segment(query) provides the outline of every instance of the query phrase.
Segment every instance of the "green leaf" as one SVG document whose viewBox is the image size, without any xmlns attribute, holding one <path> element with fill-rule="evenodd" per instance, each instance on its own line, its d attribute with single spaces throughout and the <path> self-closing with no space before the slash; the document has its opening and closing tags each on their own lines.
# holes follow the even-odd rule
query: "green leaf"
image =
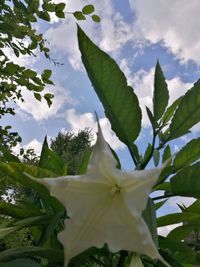
<svg viewBox="0 0 200 267">
<path fill-rule="evenodd" d="M 180 171 L 174 176 L 172 177 L 170 181 L 173 193 L 178 195 L 185 196 L 200 198 L 200 162 L 197 162 L 197 163 L 191 166 L 184 168 Z"/>
<path fill-rule="evenodd" d="M 55 13 L 58 18 L 65 18 L 65 13 L 61 11 L 56 11 Z"/>
<path fill-rule="evenodd" d="M 171 106 L 169 106 L 163 116 L 162 121 L 164 125 L 170 120 L 174 113 L 176 109 L 180 103 L 182 99 L 182 96 L 180 97 L 173 102 Z"/>
<path fill-rule="evenodd" d="M 27 69 L 23 72 L 23 76 L 27 78 L 32 78 L 36 77 L 37 73 L 35 71 L 28 69 Z"/>
<path fill-rule="evenodd" d="M 156 245 L 158 245 L 157 227 L 156 220 L 156 211 L 155 206 L 152 200 L 149 197 L 146 209 L 143 211 L 142 215 L 148 227 L 150 232 L 151 232 L 152 237 Z"/>
<path fill-rule="evenodd" d="M 155 205 L 155 209 L 158 210 L 160 208 L 166 203 L 167 199 L 166 200 L 160 201 L 154 204 Z"/>
<path fill-rule="evenodd" d="M 44 96 L 45 100 L 46 100 L 49 107 L 51 107 L 52 103 L 52 99 L 54 98 L 54 95 L 50 93 L 45 93 Z"/>
<path fill-rule="evenodd" d="M 77 11 L 73 13 L 74 17 L 78 20 L 85 20 L 86 18 L 82 12 L 78 11 Z"/>
<path fill-rule="evenodd" d="M 154 165 L 157 167 L 159 163 L 160 158 L 160 154 L 158 149 L 154 149 L 153 154 Z"/>
<path fill-rule="evenodd" d="M 38 93 L 34 93 L 34 97 L 39 101 L 41 102 L 41 95 Z"/>
<path fill-rule="evenodd" d="M 41 75 L 42 79 L 44 82 L 50 78 L 52 74 L 52 70 L 46 69 L 45 69 Z"/>
<path fill-rule="evenodd" d="M 153 102 L 153 109 L 154 119 L 157 121 L 161 118 L 168 104 L 169 96 L 168 88 L 167 87 L 167 83 L 165 82 L 165 78 L 164 76 L 161 68 L 159 62 L 157 62 L 155 71 L 154 82 Z"/>
<path fill-rule="evenodd" d="M 162 227 L 168 225 L 175 224 L 183 222 L 187 222 L 193 223 L 198 222 L 200 218 L 200 214 L 196 213 L 184 212 L 186 213 L 175 213 L 162 216 L 157 219 L 157 227 Z"/>
<path fill-rule="evenodd" d="M 186 92 L 181 101 L 172 119 L 170 126 L 170 134 L 167 140 L 172 140 L 183 135 L 188 132 L 188 130 L 200 121 L 200 80 L 198 80 L 191 89 Z"/>
<path fill-rule="evenodd" d="M 171 156 L 171 150 L 169 145 L 167 145 L 164 150 L 162 157 L 162 163 L 166 162 L 166 160 L 168 160 Z M 171 159 L 169 163 L 170 165 L 171 161 Z"/>
<path fill-rule="evenodd" d="M 46 258 L 53 261 L 54 262 L 59 262 L 63 263 L 64 259 L 63 258 L 63 251 L 61 250 L 50 249 L 46 248 L 36 247 L 18 247 L 16 248 L 8 249 L 1 252 L 0 253 L 0 260 L 5 260 L 12 256 L 24 255 L 31 256 L 36 256 L 44 258 Z"/>
<path fill-rule="evenodd" d="M 180 263 L 196 263 L 196 252 L 194 251 L 185 244 L 183 242 L 179 242 L 172 240 L 168 238 L 160 237 L 159 240 L 159 244 L 161 248 L 164 248 L 171 252 L 172 255 L 173 253 L 173 257 Z M 182 264 L 181 266 L 183 266 Z"/>
<path fill-rule="evenodd" d="M 41 214 L 40 210 L 38 210 L 38 211 L 25 208 L 20 207 L 15 204 L 12 204 L 4 201 L 0 201 L 0 213 L 3 215 L 10 216 L 15 218 L 19 218 L 21 219 L 29 217 L 36 216 Z"/>
<path fill-rule="evenodd" d="M 46 21 L 50 21 L 50 16 L 48 12 L 46 11 L 38 11 L 37 15 L 38 15 L 39 18 L 45 20 Z"/>
<path fill-rule="evenodd" d="M 189 165 L 194 162 L 200 158 L 200 138 L 199 138 L 191 140 L 189 143 L 188 143 L 177 153 L 175 158 L 173 164 L 176 170 L 178 170 L 185 166 Z"/>
<path fill-rule="evenodd" d="M 41 153 L 40 157 L 39 166 L 41 168 L 43 168 L 51 171 L 58 175 L 66 175 L 66 168 L 65 164 L 61 158 L 53 151 L 48 147 L 47 138 L 45 137 Z"/>
<path fill-rule="evenodd" d="M 66 4 L 64 3 L 58 3 L 60 4 L 56 4 L 55 9 L 56 12 L 63 12 L 63 11 L 65 8 Z"/>
<path fill-rule="evenodd" d="M 200 230 L 198 225 L 196 224 L 193 225 L 189 224 L 187 225 L 183 225 L 178 227 L 174 229 L 169 233 L 167 237 L 171 239 L 173 239 L 177 241 L 181 241 L 189 235 L 192 231 L 196 230 Z"/>
<path fill-rule="evenodd" d="M 45 241 L 49 239 L 51 235 L 52 235 L 59 224 L 61 219 L 62 218 L 64 214 L 63 212 L 64 211 L 60 212 L 54 215 L 51 220 L 50 220 L 48 225 L 44 231 L 43 230 L 42 236 L 39 242 L 40 245 L 44 243 Z"/>
<path fill-rule="evenodd" d="M 18 221 L 11 226 L 12 227 L 2 228 L 0 230 L 0 239 L 5 237 L 7 235 L 14 232 L 19 230 L 25 227 L 29 227 L 31 226 L 44 224 L 48 224 L 50 217 L 51 216 L 45 215 L 39 215 L 41 216 L 29 217 L 24 219 L 20 221 Z"/>
<path fill-rule="evenodd" d="M 40 264 L 34 261 L 27 258 L 20 258 L 22 259 L 17 259 L 4 263 L 0 263 L 0 266 L 3 267 L 43 267 Z"/>
<path fill-rule="evenodd" d="M 80 165 L 80 167 L 77 174 L 80 174 L 78 175 L 86 173 L 87 168 L 90 157 L 92 151 L 91 148 L 86 148 L 84 151 L 83 158 L 82 156 L 82 161 Z"/>
<path fill-rule="evenodd" d="M 151 153 L 152 149 L 152 146 L 149 142 L 148 145 L 145 151 L 144 158 L 143 157 L 143 162 L 145 162 L 149 157 Z"/>
<path fill-rule="evenodd" d="M 94 11 L 95 10 L 93 5 L 87 5 L 83 7 L 82 12 L 87 15 L 93 13 Z"/>
<path fill-rule="evenodd" d="M 149 119 L 151 123 L 153 129 L 157 128 L 155 127 L 157 126 L 152 113 L 150 109 L 147 107 L 146 106 L 146 111 Z"/>
<path fill-rule="evenodd" d="M 92 20 L 97 23 L 99 23 L 101 20 L 99 16 L 95 14 L 93 15 L 92 16 Z"/>
<path fill-rule="evenodd" d="M 141 129 L 141 112 L 138 101 L 137 97 L 134 93 L 132 88 L 128 85 L 125 76 L 116 63 L 112 58 L 96 46 L 87 36 L 78 25 L 78 34 L 79 48 L 81 52 L 82 58 L 83 63 L 94 88 L 98 96 L 104 107 L 106 115 L 110 121 L 113 130 L 122 142 L 130 146 L 133 142 L 138 136 Z"/>
<path fill-rule="evenodd" d="M 7 176 L 15 182 L 17 182 L 40 193 L 44 194 L 48 194 L 48 190 L 43 186 L 36 182 L 28 178 L 26 174 L 24 173 L 27 173 L 34 177 L 42 178 L 43 177 L 53 177 L 56 175 L 55 174 L 47 170 L 42 169 L 34 166 L 30 166 L 20 163 L 16 163 L 12 162 L 10 163 L 0 163 L 0 173 L 1 177 Z"/>
</svg>

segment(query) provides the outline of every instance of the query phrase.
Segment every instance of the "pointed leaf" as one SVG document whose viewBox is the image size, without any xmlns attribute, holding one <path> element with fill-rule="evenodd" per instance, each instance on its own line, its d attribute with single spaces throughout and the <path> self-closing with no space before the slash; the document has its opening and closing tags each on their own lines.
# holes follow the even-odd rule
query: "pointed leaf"
<svg viewBox="0 0 200 267">
<path fill-rule="evenodd" d="M 199 138 L 191 140 L 189 143 L 188 143 L 177 153 L 173 164 L 176 170 L 177 170 L 190 164 L 194 162 L 200 158 L 200 138 Z"/>
<path fill-rule="evenodd" d="M 65 175 L 66 173 L 66 168 L 65 164 L 61 158 L 53 151 L 48 147 L 47 139 L 45 136 L 45 138 L 42 149 L 39 163 L 39 167 L 42 168 L 47 169 L 53 172 L 58 175 Z"/>
<path fill-rule="evenodd" d="M 162 158 L 162 163 L 163 163 L 171 157 L 171 150 L 169 145 L 167 145 L 164 150 Z M 170 165 L 171 161 L 171 159 L 169 163 Z"/>
<path fill-rule="evenodd" d="M 160 158 L 160 154 L 158 149 L 154 149 L 153 154 L 154 165 L 157 167 L 159 163 Z"/>
<path fill-rule="evenodd" d="M 172 119 L 170 126 L 170 134 L 167 140 L 172 140 L 186 133 L 190 130 L 190 128 L 200 121 L 200 80 L 198 80 L 191 89 L 186 92 L 181 101 Z"/>
<path fill-rule="evenodd" d="M 196 213 L 192 213 L 186 212 L 188 213 L 175 213 L 162 216 L 157 219 L 157 225 L 158 227 L 162 227 L 168 225 L 175 224 L 183 222 L 192 222 L 190 223 L 198 222 L 200 218 L 200 214 Z"/>
<path fill-rule="evenodd" d="M 161 118 L 168 104 L 169 96 L 169 94 L 166 81 L 161 68 L 159 62 L 157 62 L 155 71 L 154 82 L 153 102 L 153 107 L 154 119 L 157 121 Z"/>
<path fill-rule="evenodd" d="M 97 94 L 104 107 L 106 115 L 110 121 L 113 130 L 122 142 L 129 145 L 137 138 L 141 129 L 141 112 L 138 101 L 137 97 L 134 93 L 131 87 L 127 86 L 127 82 L 125 77 L 123 73 L 119 67 L 113 59 L 95 45 L 87 36 L 78 25 L 78 34 L 79 48 L 81 52 L 82 58 L 83 63 L 87 71 L 88 75 Z"/>
<path fill-rule="evenodd" d="M 200 198 L 200 162 L 198 162 L 192 166 L 187 167 L 178 172 L 175 176 L 172 177 L 170 181 L 173 193 L 178 195 L 185 196 Z"/>
<path fill-rule="evenodd" d="M 160 208 L 166 203 L 167 199 L 166 200 L 160 201 L 154 204 L 155 206 L 156 211 Z"/>
<path fill-rule="evenodd" d="M 163 116 L 163 117 L 162 121 L 164 125 L 170 120 L 174 113 L 176 109 L 180 103 L 182 99 L 182 96 L 180 97 L 174 101 L 171 105 L 172 106 L 169 106 Z"/>
<path fill-rule="evenodd" d="M 14 204 L 2 201 L 0 201 L 0 214 L 10 216 L 16 218 L 26 218 L 32 216 L 40 215 L 41 214 L 40 210 L 36 211 L 37 210 L 32 210 L 25 208 L 20 207 Z"/>
</svg>

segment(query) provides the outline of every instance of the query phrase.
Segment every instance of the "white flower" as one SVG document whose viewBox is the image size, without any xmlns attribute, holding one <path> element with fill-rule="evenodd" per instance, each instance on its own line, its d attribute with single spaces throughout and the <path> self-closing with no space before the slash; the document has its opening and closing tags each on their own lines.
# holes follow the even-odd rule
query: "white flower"
<svg viewBox="0 0 200 267">
<path fill-rule="evenodd" d="M 162 169 L 157 168 L 146 170 L 128 172 L 122 171 L 116 168 L 117 163 L 109 147 L 105 141 L 99 125 L 98 137 L 92 153 L 86 174 L 74 176 L 68 176 L 53 178 L 36 179 L 48 188 L 52 196 L 56 197 L 66 208 L 69 219 L 65 219 L 65 229 L 58 234 L 58 238 L 64 247 L 65 267 L 71 258 L 93 246 L 101 248 L 106 242 L 111 252 L 116 252 L 120 250 L 125 250 L 132 251 L 149 256 L 154 259 L 158 259 L 162 261 L 168 266 L 161 257 L 153 241 L 149 230 L 142 217 L 142 212 L 145 208 L 147 203 L 149 194 Z"/>
</svg>

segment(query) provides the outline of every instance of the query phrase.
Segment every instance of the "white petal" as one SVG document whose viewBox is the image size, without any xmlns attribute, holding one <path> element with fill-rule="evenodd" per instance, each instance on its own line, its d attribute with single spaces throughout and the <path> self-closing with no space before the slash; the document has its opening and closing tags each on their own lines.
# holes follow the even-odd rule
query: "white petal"
<svg viewBox="0 0 200 267">
<path fill-rule="evenodd" d="M 147 170 L 136 171 L 129 173 L 125 174 L 125 175 L 127 179 L 122 182 L 122 186 L 124 191 L 124 197 L 126 204 L 131 211 L 136 217 L 140 217 L 142 212 L 145 208 L 146 207 L 149 195 L 158 178 L 161 171 L 161 169 L 157 168 L 153 168 L 155 169 Z"/>
<path fill-rule="evenodd" d="M 106 142 L 103 136 L 101 128 L 98 122 L 98 134 L 96 143 L 93 149 L 89 164 L 88 165 L 87 172 L 88 174 L 92 173 L 96 170 L 98 169 L 100 171 L 104 170 L 104 165 L 108 167 L 105 168 L 115 169 L 117 165 L 117 162 L 113 155 L 111 150 L 107 143 Z"/>
</svg>

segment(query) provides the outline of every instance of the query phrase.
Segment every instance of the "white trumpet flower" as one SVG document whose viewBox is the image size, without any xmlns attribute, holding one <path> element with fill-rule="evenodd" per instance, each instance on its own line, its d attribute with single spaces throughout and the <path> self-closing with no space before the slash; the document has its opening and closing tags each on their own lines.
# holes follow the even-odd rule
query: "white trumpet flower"
<svg viewBox="0 0 200 267">
<path fill-rule="evenodd" d="M 52 178 L 34 179 L 38 182 L 46 186 L 49 190 L 51 195 L 57 198 L 63 204 L 67 211 L 69 218 L 65 220 L 65 229 L 57 235 L 64 248 L 65 266 L 66 267 L 70 259 L 89 248 L 94 246 L 100 248 L 106 243 L 112 253 L 121 250 L 133 251 L 162 261 L 167 266 L 169 266 L 160 255 L 155 245 L 149 230 L 142 217 L 142 211 L 145 209 L 151 189 L 156 182 L 162 169 L 156 168 L 149 170 L 139 170 L 128 172 L 122 171 L 116 168 L 117 163 L 108 145 L 105 141 L 99 125 L 98 133 L 98 137 L 89 162 L 86 174 L 73 176 L 67 176 Z"/>
</svg>

